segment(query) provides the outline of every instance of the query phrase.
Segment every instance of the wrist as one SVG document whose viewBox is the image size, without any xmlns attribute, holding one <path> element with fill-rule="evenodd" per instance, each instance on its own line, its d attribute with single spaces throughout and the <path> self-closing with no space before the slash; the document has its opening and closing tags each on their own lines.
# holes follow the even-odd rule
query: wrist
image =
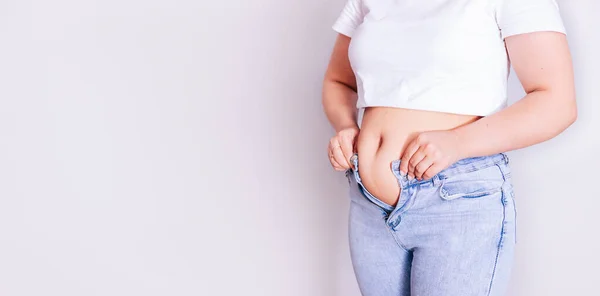
<svg viewBox="0 0 600 296">
<path fill-rule="evenodd" d="M 467 140 L 468 140 L 464 130 L 460 128 L 456 129 L 451 130 L 455 138 L 456 148 L 458 159 L 458 160 L 470 157 L 471 152 L 470 154 L 469 148 L 470 146 Z"/>
<path fill-rule="evenodd" d="M 350 123 L 352 124 L 342 125 L 338 126 L 336 129 L 336 133 L 338 133 L 343 130 L 347 130 L 350 129 L 358 131 L 359 129 L 358 125 L 355 123 Z"/>
</svg>

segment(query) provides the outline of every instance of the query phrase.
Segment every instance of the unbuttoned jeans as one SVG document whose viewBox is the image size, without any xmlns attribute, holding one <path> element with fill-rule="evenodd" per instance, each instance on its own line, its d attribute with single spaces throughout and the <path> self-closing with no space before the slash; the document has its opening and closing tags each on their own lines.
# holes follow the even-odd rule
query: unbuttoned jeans
<svg viewBox="0 0 600 296">
<path fill-rule="evenodd" d="M 516 240 L 516 210 L 508 157 L 503 152 L 489 156 L 468 158 L 457 161 L 428 180 L 411 180 L 399 174 L 400 159 L 391 162 L 391 172 L 396 176 L 401 191 L 397 205 L 393 207 L 381 201 L 366 190 L 361 181 L 357 154 L 351 158 L 354 168 L 346 171 L 350 187 L 349 240 L 353 267 L 361 291 L 364 296 L 504 296 L 508 285 Z"/>
</svg>

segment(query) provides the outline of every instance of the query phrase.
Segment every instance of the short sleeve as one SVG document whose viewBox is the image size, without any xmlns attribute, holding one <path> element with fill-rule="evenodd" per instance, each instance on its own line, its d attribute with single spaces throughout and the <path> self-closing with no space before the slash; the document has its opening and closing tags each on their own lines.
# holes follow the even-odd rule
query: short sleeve
<svg viewBox="0 0 600 296">
<path fill-rule="evenodd" d="M 357 27 L 362 23 L 364 16 L 362 4 L 362 0 L 347 0 L 346 4 L 341 13 L 337 19 L 332 27 L 337 32 L 347 36 L 351 37 Z"/>
<path fill-rule="evenodd" d="M 555 0 L 498 0 L 499 2 L 496 8 L 496 17 L 501 33 L 503 39 L 513 35 L 542 31 L 552 31 L 567 34 L 560 14 L 559 7 Z"/>
</svg>

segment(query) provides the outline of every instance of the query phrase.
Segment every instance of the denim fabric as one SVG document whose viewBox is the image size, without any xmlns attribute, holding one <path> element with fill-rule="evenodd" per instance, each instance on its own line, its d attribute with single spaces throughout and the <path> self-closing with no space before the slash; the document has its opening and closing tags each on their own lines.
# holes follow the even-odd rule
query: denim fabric
<svg viewBox="0 0 600 296">
<path fill-rule="evenodd" d="M 391 171 L 397 178 L 401 191 L 397 205 L 393 207 L 381 201 L 366 190 L 361 181 L 357 154 L 352 157 L 354 168 L 346 171 L 350 187 L 349 238 L 352 262 L 361 292 L 365 296 L 504 296 L 508 285 L 516 240 L 516 210 L 508 158 L 503 152 L 489 156 L 462 159 L 427 180 L 410 180 L 401 176 L 399 170 L 400 160 L 392 161 Z"/>
</svg>

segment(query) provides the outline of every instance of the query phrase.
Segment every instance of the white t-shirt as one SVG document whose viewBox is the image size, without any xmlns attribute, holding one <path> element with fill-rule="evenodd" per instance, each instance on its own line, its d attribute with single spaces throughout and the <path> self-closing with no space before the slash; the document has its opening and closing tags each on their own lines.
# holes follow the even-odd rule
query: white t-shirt
<svg viewBox="0 0 600 296">
<path fill-rule="evenodd" d="M 485 116 L 505 108 L 507 104 L 507 81 L 510 65 L 504 41 L 509 36 L 538 31 L 566 32 L 555 0 L 348 0 L 341 14 L 333 26 L 334 31 L 352 37 L 348 54 L 357 81 L 358 97 L 357 107 L 383 106 Z"/>
</svg>

